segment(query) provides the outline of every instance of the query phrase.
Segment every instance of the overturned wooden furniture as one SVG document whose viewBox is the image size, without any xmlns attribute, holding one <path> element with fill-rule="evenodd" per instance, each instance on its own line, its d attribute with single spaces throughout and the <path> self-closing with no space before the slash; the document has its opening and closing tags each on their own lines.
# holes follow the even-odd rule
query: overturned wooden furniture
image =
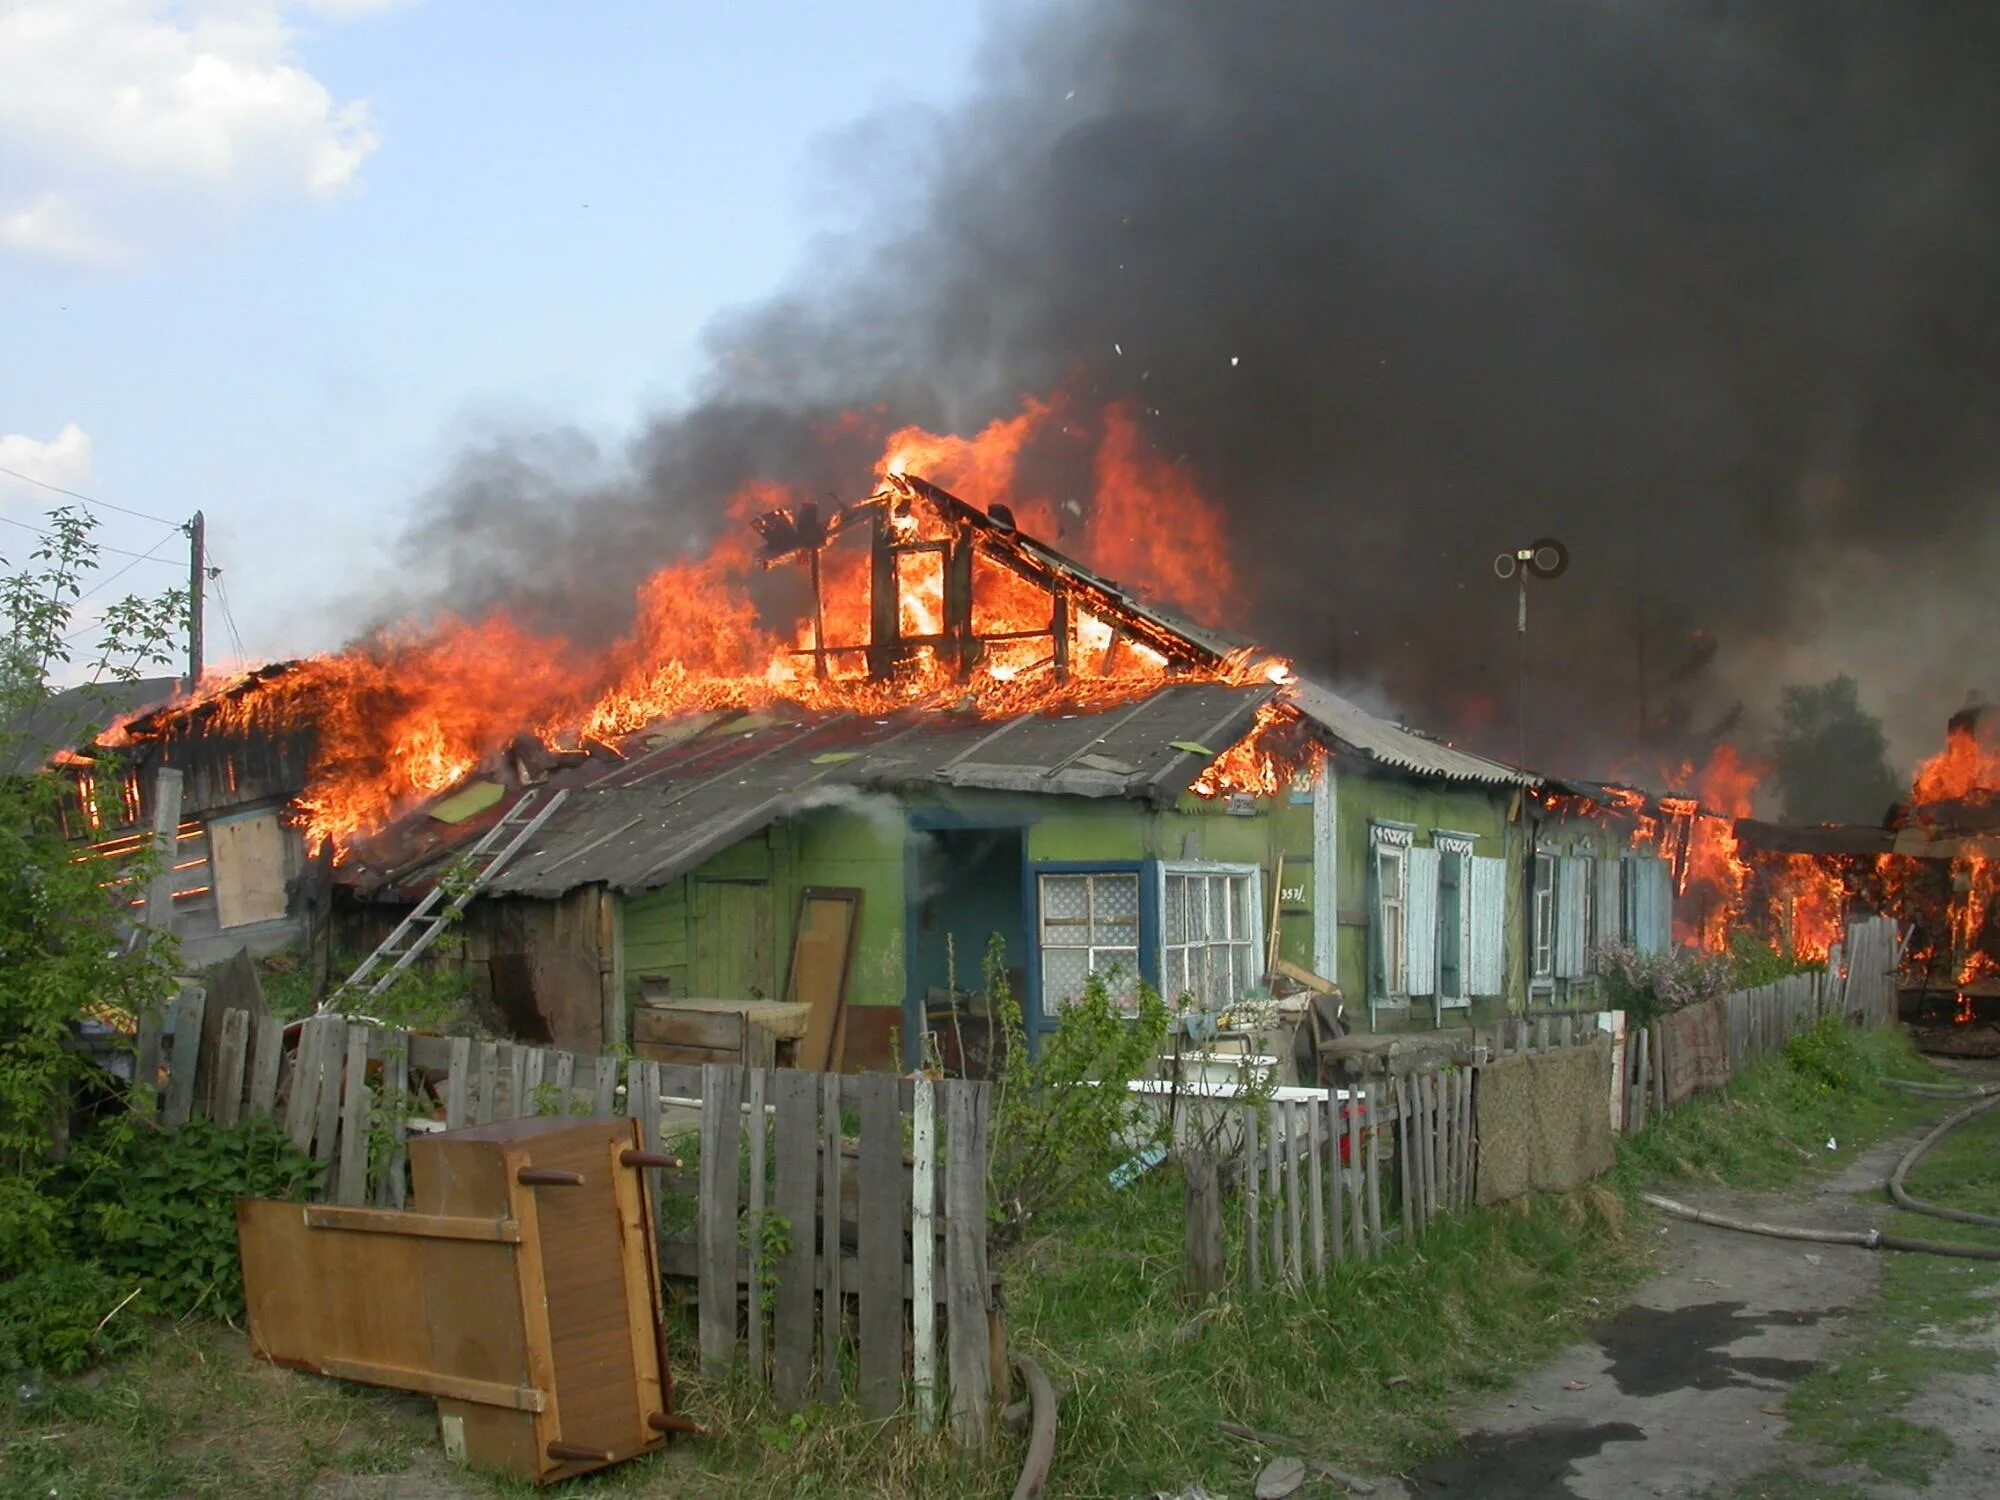
<svg viewBox="0 0 2000 1500">
<path fill-rule="evenodd" d="M 661 1321 L 659 1274 L 648 1169 L 672 1164 L 644 1150 L 635 1120 L 530 1117 L 414 1139 L 409 1146 L 414 1208 L 408 1211 L 245 1199 L 237 1207 L 252 1352 L 296 1369 L 434 1395 L 447 1454 L 460 1461 L 540 1485 L 649 1452 L 689 1424 L 675 1416 Z"/>
</svg>

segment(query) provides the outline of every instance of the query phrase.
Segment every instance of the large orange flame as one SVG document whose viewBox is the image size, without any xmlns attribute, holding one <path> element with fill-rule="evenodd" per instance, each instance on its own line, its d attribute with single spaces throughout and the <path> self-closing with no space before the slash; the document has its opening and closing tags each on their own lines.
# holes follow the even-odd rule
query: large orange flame
<svg viewBox="0 0 2000 1500">
<path fill-rule="evenodd" d="M 871 554 L 842 532 L 819 553 L 822 609 L 783 627 L 762 618 L 748 586 L 765 565 L 747 520 L 777 510 L 795 513 L 818 498 L 760 481 L 729 499 L 730 528 L 706 554 L 666 563 L 639 587 L 632 630 L 608 650 L 586 653 L 499 616 L 401 626 L 268 679 L 210 682 L 193 704 L 213 704 L 225 729 L 313 730 L 316 745 L 307 788 L 294 809 L 311 841 L 330 836 L 339 848 L 464 777 L 526 732 L 557 748 L 614 741 L 663 718 L 703 710 L 789 705 L 876 713 L 903 706 L 965 706 L 991 714 L 1029 711 L 1055 703 L 1099 704 L 1150 690 L 1168 674 L 1168 660 L 1088 609 L 1073 610 L 1067 635 L 1068 675 L 1057 671 L 1049 592 L 982 553 L 973 567 L 973 632 L 1013 638 L 980 644 L 973 664 L 945 664 L 933 643 L 944 628 L 944 544 L 952 527 L 919 504 L 895 503 L 886 510 L 897 542 L 940 546 L 895 553 L 900 634 L 916 640 L 890 677 L 870 672 Z M 1118 405 L 1083 419 L 1060 398 L 1036 398 L 970 437 L 886 427 L 877 414 L 850 414 L 828 437 L 847 443 L 873 429 L 882 444 L 875 474 L 919 474 L 980 508 L 1005 502 L 1021 532 L 1060 540 L 1062 549 L 1140 596 L 1213 619 L 1233 590 L 1223 518 L 1186 475 L 1147 450 L 1134 411 Z M 1040 473 L 1081 475 L 1079 496 L 1059 503 L 1052 488 L 1028 480 L 1030 453 Z M 1213 670 L 1223 680 L 1258 681 L 1269 665 L 1234 659 Z M 1252 754 L 1239 769 L 1260 788 L 1276 773 Z M 1209 790 L 1240 789 L 1227 770 L 1205 779 Z"/>
</svg>

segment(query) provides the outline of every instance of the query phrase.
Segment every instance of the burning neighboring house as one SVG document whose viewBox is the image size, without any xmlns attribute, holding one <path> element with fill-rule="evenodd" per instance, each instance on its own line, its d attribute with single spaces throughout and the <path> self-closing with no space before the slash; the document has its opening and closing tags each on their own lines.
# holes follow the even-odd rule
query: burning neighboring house
<svg viewBox="0 0 2000 1500">
<path fill-rule="evenodd" d="M 154 838 L 160 768 L 172 767 L 182 778 L 169 886 L 173 902 L 171 924 L 186 964 L 201 968 L 245 947 L 260 953 L 293 944 L 305 931 L 307 853 L 292 816 L 293 801 L 307 788 L 312 738 L 303 730 L 284 735 L 245 731 L 231 718 L 231 708 L 287 666 L 252 674 L 190 706 L 177 701 L 182 682 L 168 677 L 71 691 L 52 700 L 19 737 L 24 765 L 54 762 L 75 785 L 63 808 L 64 832 L 113 866 Z M 145 892 L 133 892 L 128 906 L 135 920 L 147 918 Z M 92 737 L 88 726 L 107 719 L 110 728 Z"/>
</svg>

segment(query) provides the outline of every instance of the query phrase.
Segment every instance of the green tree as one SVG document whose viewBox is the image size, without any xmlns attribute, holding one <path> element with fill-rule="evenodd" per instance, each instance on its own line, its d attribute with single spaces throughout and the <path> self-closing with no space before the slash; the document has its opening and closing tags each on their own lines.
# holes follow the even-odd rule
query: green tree
<svg viewBox="0 0 2000 1500">
<path fill-rule="evenodd" d="M 1774 778 L 1783 799 L 1785 820 L 1797 824 L 1846 823 L 1879 824 L 1901 791 L 1886 759 L 1887 742 L 1879 719 L 1862 708 L 1855 679 L 1841 674 L 1818 684 L 1794 684 L 1783 689 L 1780 728 L 1774 746 Z"/>
<path fill-rule="evenodd" d="M 79 608 L 98 563 L 94 518 L 81 510 L 51 510 L 37 540 L 13 558 L 0 555 L 0 1281 L 50 1254 L 58 1210 L 50 1200 L 52 1123 L 85 1063 L 64 1043 L 84 1014 L 106 1007 L 133 1014 L 165 993 L 172 955 L 161 948 L 122 944 L 101 863 L 78 860 L 62 828 L 61 811 L 84 784 L 39 765 L 38 725 L 47 725 L 54 676 L 81 677 L 86 685 L 136 679 L 146 667 L 167 662 L 186 615 L 187 596 L 177 589 L 154 597 L 126 596 L 107 606 L 92 626 L 81 623 Z M 120 821 L 111 796 L 118 777 L 99 775 L 93 781 L 110 823 Z M 142 880 L 149 872 L 143 857 L 118 872 Z"/>
</svg>

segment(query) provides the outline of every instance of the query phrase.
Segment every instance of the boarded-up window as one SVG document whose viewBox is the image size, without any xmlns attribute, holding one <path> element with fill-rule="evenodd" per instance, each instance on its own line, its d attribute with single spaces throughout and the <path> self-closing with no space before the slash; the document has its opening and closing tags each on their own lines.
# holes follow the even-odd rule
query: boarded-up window
<svg viewBox="0 0 2000 1500">
<path fill-rule="evenodd" d="M 285 854 L 285 834 L 276 813 L 260 813 L 210 823 L 210 856 L 219 926 L 226 929 L 281 919 L 287 914 Z"/>
<path fill-rule="evenodd" d="M 1580 857 L 1565 855 L 1556 860 L 1556 940 L 1554 960 L 1556 978 L 1581 979 L 1588 973 L 1590 898 L 1593 883 L 1589 862 Z"/>
<path fill-rule="evenodd" d="M 1504 858 L 1473 856 L 1468 861 L 1470 871 L 1469 928 L 1470 959 L 1468 973 L 1471 995 L 1483 998 L 1500 996 L 1504 993 L 1505 971 L 1504 945 L 1507 867 Z"/>
<path fill-rule="evenodd" d="M 1657 953 L 1666 951 L 1671 941 L 1672 915 L 1672 886 L 1671 871 L 1666 861 L 1652 856 L 1636 856 L 1628 859 L 1625 885 L 1627 934 L 1630 942 L 1642 952 Z"/>
</svg>

